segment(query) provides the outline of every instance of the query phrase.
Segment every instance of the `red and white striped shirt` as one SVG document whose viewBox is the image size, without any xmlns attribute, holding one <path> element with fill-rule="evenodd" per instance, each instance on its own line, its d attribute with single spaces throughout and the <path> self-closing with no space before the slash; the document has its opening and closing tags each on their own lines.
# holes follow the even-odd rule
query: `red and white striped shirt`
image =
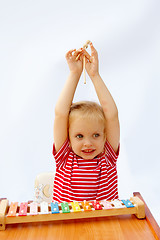
<svg viewBox="0 0 160 240">
<path fill-rule="evenodd" d="M 117 169 L 116 164 L 119 152 L 116 154 L 111 146 L 108 141 L 106 141 L 104 154 L 100 156 L 90 160 L 86 160 L 81 158 L 74 153 L 69 145 L 68 138 L 58 152 L 55 151 L 55 147 L 53 144 L 53 155 L 55 159 L 56 163 L 56 171 L 54 183 L 53 200 L 60 202 L 67 201 L 65 202 L 76 201 L 81 201 L 85 200 L 89 201 L 94 200 L 112 200 L 118 198 L 118 194 Z"/>
</svg>

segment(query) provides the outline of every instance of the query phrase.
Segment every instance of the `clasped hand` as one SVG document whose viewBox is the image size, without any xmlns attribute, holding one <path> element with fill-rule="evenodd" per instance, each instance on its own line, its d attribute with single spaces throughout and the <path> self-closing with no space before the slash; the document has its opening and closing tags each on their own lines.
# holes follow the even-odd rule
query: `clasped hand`
<svg viewBox="0 0 160 240">
<path fill-rule="evenodd" d="M 67 62 L 70 70 L 72 73 L 76 73 L 80 75 L 81 75 L 83 68 L 83 59 L 85 56 L 85 68 L 89 76 L 92 77 L 98 74 L 99 74 L 98 59 L 98 54 L 92 43 L 90 41 L 90 45 L 89 43 L 91 50 L 91 55 L 83 48 L 77 49 L 79 50 L 73 49 L 67 52 L 66 57 Z"/>
</svg>

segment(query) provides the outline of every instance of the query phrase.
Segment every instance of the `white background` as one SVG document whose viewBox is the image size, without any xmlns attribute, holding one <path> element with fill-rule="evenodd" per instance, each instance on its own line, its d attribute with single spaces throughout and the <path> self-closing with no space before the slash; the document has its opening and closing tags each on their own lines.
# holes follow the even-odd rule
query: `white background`
<svg viewBox="0 0 160 240">
<path fill-rule="evenodd" d="M 119 190 L 120 198 L 129 198 L 134 191 L 140 191 L 156 220 L 160 225 L 160 209 L 159 205 L 160 191 L 160 178 L 159 174 L 160 166 L 159 160 L 160 112 L 159 104 L 160 76 L 160 2 L 156 0 L 112 0 L 86 1 L 82 0 L 78 2 L 74 0 L 63 1 L 39 0 L 17 1 L 8 0 L 0 2 L 0 160 L 0 197 L 6 197 L 10 200 L 22 201 L 33 199 L 34 191 L 34 179 L 39 172 L 55 171 L 55 163 L 52 155 L 54 108 L 57 99 L 69 72 L 64 53 L 73 48 L 80 48 L 88 39 L 92 41 L 99 53 L 100 73 L 118 105 L 121 128 L 121 149 L 118 162 Z M 97 100 L 92 84 L 87 75 L 87 85 L 83 85 L 83 75 L 76 93 L 75 100 Z"/>
</svg>

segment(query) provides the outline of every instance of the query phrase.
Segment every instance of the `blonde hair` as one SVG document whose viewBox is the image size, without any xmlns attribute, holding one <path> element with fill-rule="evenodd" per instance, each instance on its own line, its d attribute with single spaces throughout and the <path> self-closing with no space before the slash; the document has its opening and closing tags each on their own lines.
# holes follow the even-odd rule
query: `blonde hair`
<svg viewBox="0 0 160 240">
<path fill-rule="evenodd" d="M 92 120 L 96 120 L 101 121 L 105 128 L 105 116 L 102 108 L 98 103 L 90 101 L 80 101 L 82 102 L 77 102 L 72 104 L 70 108 L 69 115 L 69 126 L 75 118 L 81 118 L 79 117 L 86 118 Z"/>
</svg>

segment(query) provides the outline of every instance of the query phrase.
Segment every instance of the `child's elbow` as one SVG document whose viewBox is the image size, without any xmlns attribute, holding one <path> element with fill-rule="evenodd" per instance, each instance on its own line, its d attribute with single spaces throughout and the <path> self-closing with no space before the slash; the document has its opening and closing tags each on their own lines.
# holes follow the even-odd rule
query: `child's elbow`
<svg viewBox="0 0 160 240">
<path fill-rule="evenodd" d="M 68 115 L 69 113 L 65 111 L 61 110 L 63 109 L 55 108 L 55 112 L 54 110 L 55 116 L 60 117 L 64 118 L 62 117 L 68 117 Z"/>
<path fill-rule="evenodd" d="M 114 119 L 118 118 L 118 114 L 119 116 L 118 111 L 118 110 L 116 106 L 113 107 L 115 108 L 110 108 L 106 105 L 103 109 L 103 110 L 105 114 L 106 119 Z"/>
<path fill-rule="evenodd" d="M 119 119 L 118 110 L 116 110 L 107 114 L 107 119 L 110 120 L 114 120 Z"/>
</svg>

